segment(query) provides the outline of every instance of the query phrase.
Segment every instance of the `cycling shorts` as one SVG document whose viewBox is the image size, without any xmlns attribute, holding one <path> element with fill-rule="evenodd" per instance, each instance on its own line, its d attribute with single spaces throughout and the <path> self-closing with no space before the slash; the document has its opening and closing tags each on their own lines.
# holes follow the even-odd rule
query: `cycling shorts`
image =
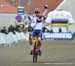
<svg viewBox="0 0 75 66">
<path fill-rule="evenodd" d="M 36 36 L 37 36 L 41 37 L 42 35 L 42 30 L 40 30 L 34 29 L 32 33 L 30 34 L 35 37 Z"/>
</svg>

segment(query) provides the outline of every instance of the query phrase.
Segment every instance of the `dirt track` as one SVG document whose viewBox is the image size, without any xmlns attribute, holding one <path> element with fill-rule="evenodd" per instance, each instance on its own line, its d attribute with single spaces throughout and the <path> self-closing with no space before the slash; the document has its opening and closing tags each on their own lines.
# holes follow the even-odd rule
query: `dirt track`
<svg viewBox="0 0 75 66">
<path fill-rule="evenodd" d="M 29 46 L 28 42 L 21 42 L 16 45 L 13 47 L 4 48 L 0 48 L 0 66 L 75 66 L 75 45 L 74 41 L 62 41 L 58 40 L 60 41 L 45 41 L 41 44 L 43 44 L 42 47 L 42 56 L 38 58 L 38 63 L 33 64 L 32 61 L 32 56 L 29 55 L 30 50 L 30 46 Z"/>
</svg>

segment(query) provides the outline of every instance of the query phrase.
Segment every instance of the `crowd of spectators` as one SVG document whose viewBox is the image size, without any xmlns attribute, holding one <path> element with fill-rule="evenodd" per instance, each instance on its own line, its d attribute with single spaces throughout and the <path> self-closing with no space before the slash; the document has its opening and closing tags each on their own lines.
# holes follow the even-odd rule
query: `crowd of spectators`
<svg viewBox="0 0 75 66">
<path fill-rule="evenodd" d="M 12 32 L 14 35 L 15 33 L 15 31 L 20 32 L 23 30 L 19 28 L 21 27 L 17 25 L 16 26 L 10 25 L 7 29 L 4 25 L 2 29 L 0 29 L 0 32 L 5 34 L 9 34 L 7 33 Z"/>
<path fill-rule="evenodd" d="M 7 46 L 11 45 L 9 46 L 16 44 L 20 41 L 24 41 L 28 40 L 28 36 L 29 34 L 28 33 L 24 33 L 24 32 L 20 26 L 16 25 L 17 26 L 10 25 L 8 28 L 4 26 L 2 26 L 4 27 L 0 29 L 0 47 L 3 46 Z M 24 27 L 24 26 L 23 25 L 23 27 Z"/>
<path fill-rule="evenodd" d="M 24 24 L 23 27 L 21 27 L 17 25 L 16 26 L 10 25 L 7 29 L 4 25 L 2 29 L 0 29 L 0 32 L 6 34 L 10 33 L 8 32 L 13 32 L 11 33 L 15 34 L 15 32 L 32 32 L 33 30 L 33 29 L 30 25 L 26 28 Z M 54 31 L 50 30 L 49 30 L 45 27 L 43 27 L 42 31 L 45 32 L 51 32 L 52 33 Z"/>
</svg>

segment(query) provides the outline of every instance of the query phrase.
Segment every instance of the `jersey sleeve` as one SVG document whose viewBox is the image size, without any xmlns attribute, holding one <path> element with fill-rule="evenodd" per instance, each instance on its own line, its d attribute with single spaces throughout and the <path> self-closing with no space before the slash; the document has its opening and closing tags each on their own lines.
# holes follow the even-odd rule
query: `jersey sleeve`
<svg viewBox="0 0 75 66">
<path fill-rule="evenodd" d="M 48 9 L 45 9 L 44 13 L 43 14 L 44 17 L 48 12 Z"/>
<path fill-rule="evenodd" d="M 28 24 L 32 22 L 32 17 L 30 16 L 28 16 L 26 20 L 27 25 Z"/>
</svg>

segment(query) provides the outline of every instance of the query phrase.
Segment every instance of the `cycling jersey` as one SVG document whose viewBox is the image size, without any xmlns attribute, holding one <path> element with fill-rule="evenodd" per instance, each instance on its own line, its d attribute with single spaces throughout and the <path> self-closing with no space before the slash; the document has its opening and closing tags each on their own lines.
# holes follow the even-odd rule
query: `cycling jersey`
<svg viewBox="0 0 75 66">
<path fill-rule="evenodd" d="M 27 23 L 31 24 L 31 26 L 35 29 L 42 30 L 44 19 L 45 21 L 45 16 L 48 11 L 48 9 L 45 9 L 44 13 L 40 16 L 38 18 L 34 13 L 34 16 L 29 16 L 27 20 Z"/>
<path fill-rule="evenodd" d="M 41 36 L 42 34 L 43 23 L 45 19 L 45 16 L 47 12 L 47 9 L 45 9 L 45 11 L 42 15 L 38 16 L 37 17 L 34 13 L 34 16 L 31 17 L 31 16 L 27 18 L 29 19 L 28 22 L 33 28 L 33 32 L 31 33 L 33 36 L 36 35 Z"/>
<path fill-rule="evenodd" d="M 36 17 L 36 15 L 33 19 L 32 24 L 31 22 L 31 26 L 35 29 L 43 30 L 42 29 L 44 20 L 44 16 L 42 16 Z"/>
</svg>

